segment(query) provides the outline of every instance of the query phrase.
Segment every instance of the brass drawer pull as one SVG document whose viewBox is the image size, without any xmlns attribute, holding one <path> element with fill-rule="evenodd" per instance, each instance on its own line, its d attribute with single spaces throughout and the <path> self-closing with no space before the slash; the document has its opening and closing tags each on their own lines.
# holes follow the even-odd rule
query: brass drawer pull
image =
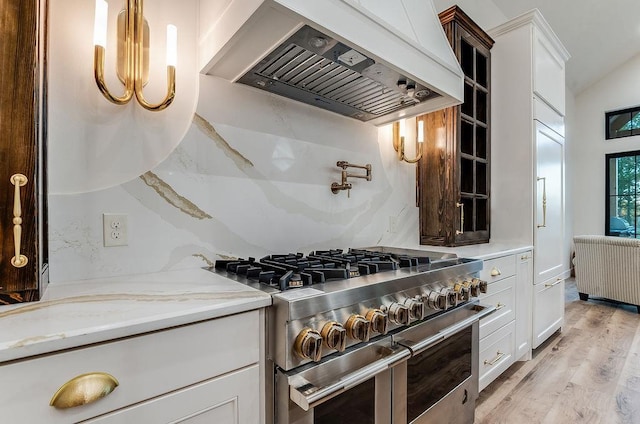
<svg viewBox="0 0 640 424">
<path fill-rule="evenodd" d="M 497 356 L 493 359 L 489 361 L 490 360 L 484 360 L 484 365 L 494 366 L 492 365 L 494 365 L 502 359 L 505 355 L 506 354 L 499 351 L 497 352 Z"/>
<path fill-rule="evenodd" d="M 522 261 L 530 259 L 529 255 L 522 255 L 521 258 L 521 260 L 524 260 Z"/>
<path fill-rule="evenodd" d="M 20 188 L 26 185 L 28 181 L 27 177 L 22 174 L 15 174 L 10 177 L 10 182 L 15 186 L 14 195 L 13 215 L 14 215 L 13 221 L 14 227 L 13 226 L 14 239 L 15 255 L 11 259 L 11 263 L 14 267 L 19 268 L 24 267 L 28 262 L 28 258 L 20 253 L 21 249 L 22 221 L 22 215 L 20 195 Z"/>
<path fill-rule="evenodd" d="M 559 284 L 563 281 L 562 279 L 558 279 L 553 283 L 546 283 L 545 286 L 547 288 L 553 287 Z"/>
<path fill-rule="evenodd" d="M 498 268 L 494 267 L 493 267 L 490 273 L 490 275 L 494 277 L 499 276 L 501 275 L 501 271 Z"/>
<path fill-rule="evenodd" d="M 49 405 L 59 409 L 65 409 L 80 406 L 94 402 L 110 394 L 119 384 L 117 380 L 109 374 L 100 372 L 83 374 L 73 378 L 61 386 L 53 396 Z"/>
<path fill-rule="evenodd" d="M 504 306 L 505 308 L 505 305 L 501 303 L 498 303 L 496 306 L 495 310 L 497 311 L 498 310 L 503 308 Z"/>
</svg>

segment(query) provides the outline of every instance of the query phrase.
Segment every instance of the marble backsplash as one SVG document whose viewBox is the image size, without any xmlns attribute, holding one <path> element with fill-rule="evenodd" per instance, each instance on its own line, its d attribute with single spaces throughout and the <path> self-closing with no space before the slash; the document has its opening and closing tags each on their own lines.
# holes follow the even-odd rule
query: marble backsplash
<svg viewBox="0 0 640 424">
<path fill-rule="evenodd" d="M 165 161 L 134 179 L 103 190 L 72 194 L 54 193 L 49 196 L 50 219 L 49 224 L 51 282 L 136 274 L 211 265 L 218 258 L 233 256 L 256 256 L 279 252 L 307 252 L 315 249 L 342 248 L 382 244 L 412 246 L 418 244 L 418 210 L 415 206 L 415 166 L 397 161 L 391 142 L 391 125 L 379 128 L 315 108 L 208 76 L 200 76 L 199 102 L 190 127 L 182 141 Z M 128 246 L 103 247 L 102 213 L 128 214 Z M 351 192 L 330 193 L 330 183 L 340 180 L 339 160 L 372 165 L 372 182 L 354 178 Z M 120 174 L 117 168 L 113 170 L 114 181 L 119 181 Z"/>
</svg>

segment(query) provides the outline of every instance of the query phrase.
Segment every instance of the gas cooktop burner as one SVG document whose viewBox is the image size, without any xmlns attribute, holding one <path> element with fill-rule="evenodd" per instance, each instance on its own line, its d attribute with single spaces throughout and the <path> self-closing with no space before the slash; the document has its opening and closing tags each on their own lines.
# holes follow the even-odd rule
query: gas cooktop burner
<svg viewBox="0 0 640 424">
<path fill-rule="evenodd" d="M 280 290 L 283 290 L 324 283 L 330 280 L 343 280 L 351 278 L 404 268 L 422 266 L 430 264 L 430 258 L 426 256 L 417 256 L 398 253 L 381 252 L 361 249 L 350 249 L 345 253 L 342 249 L 315 251 L 306 256 L 300 253 L 272 255 L 266 256 L 257 261 L 250 257 L 248 259 L 216 260 L 215 269 L 242 276 Z"/>
</svg>

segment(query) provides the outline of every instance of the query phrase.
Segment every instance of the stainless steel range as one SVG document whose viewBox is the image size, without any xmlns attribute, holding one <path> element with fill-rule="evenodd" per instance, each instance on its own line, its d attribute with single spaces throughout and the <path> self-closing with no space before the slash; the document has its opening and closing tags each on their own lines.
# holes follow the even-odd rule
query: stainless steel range
<svg viewBox="0 0 640 424">
<path fill-rule="evenodd" d="M 478 293 L 486 290 L 487 284 L 477 278 L 483 261 L 455 257 L 449 254 L 384 247 L 370 247 L 360 249 L 317 251 L 308 254 L 270 255 L 259 260 L 222 260 L 215 263 L 215 272 L 272 293 L 273 303 L 267 314 L 267 362 L 269 366 L 267 381 L 267 420 L 277 424 L 364 423 L 473 423 L 475 404 L 478 393 L 478 321 L 495 309 L 477 304 Z"/>
</svg>

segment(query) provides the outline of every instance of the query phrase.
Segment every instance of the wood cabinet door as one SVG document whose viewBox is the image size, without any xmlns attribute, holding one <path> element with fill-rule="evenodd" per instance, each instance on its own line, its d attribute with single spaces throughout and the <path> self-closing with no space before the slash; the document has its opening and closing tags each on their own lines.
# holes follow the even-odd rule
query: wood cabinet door
<svg viewBox="0 0 640 424">
<path fill-rule="evenodd" d="M 534 256 L 535 285 L 559 275 L 563 271 L 564 232 L 564 138 L 559 135 L 540 122 L 535 121 L 537 166 L 536 189 L 536 206 L 534 212 L 535 249 Z"/>
<path fill-rule="evenodd" d="M 47 1 L 0 0 L 0 87 L 0 159 L 2 164 L 0 174 L 0 304 L 35 300 L 39 299 L 39 281 L 43 265 L 46 247 L 38 238 L 45 233 L 37 228 L 43 225 L 46 208 L 39 201 L 44 198 L 43 180 L 37 166 L 41 159 L 46 123 L 44 57 L 44 48 L 46 44 L 44 25 Z M 20 257 L 26 258 L 26 263 L 14 260 L 19 246 Z M 25 177 L 17 189 L 13 181 L 22 179 L 13 175 L 21 175 Z"/>
</svg>

